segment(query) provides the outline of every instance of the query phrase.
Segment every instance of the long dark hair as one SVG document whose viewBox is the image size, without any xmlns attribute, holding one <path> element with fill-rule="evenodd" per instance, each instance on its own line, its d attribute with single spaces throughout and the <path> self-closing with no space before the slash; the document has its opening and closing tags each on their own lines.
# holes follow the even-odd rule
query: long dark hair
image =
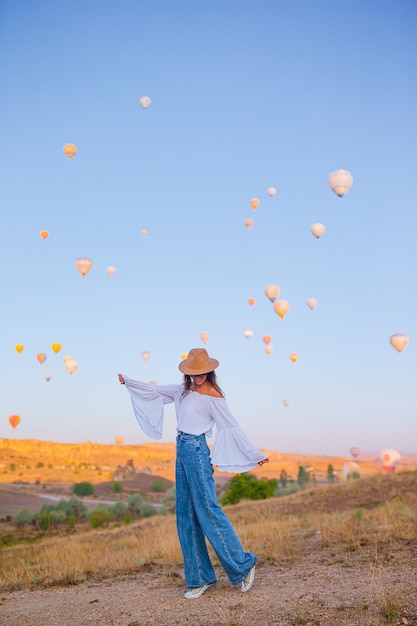
<svg viewBox="0 0 417 626">
<path fill-rule="evenodd" d="M 217 390 L 224 398 L 224 394 L 218 384 L 215 371 L 207 372 L 207 380 L 213 388 Z M 184 388 L 183 395 L 190 391 L 192 387 L 192 379 L 190 375 L 184 373 Z"/>
</svg>

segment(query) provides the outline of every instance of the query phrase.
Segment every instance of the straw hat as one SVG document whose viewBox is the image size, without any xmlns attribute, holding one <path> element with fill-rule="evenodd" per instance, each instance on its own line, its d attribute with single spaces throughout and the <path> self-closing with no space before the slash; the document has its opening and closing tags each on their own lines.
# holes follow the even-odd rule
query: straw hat
<svg viewBox="0 0 417 626">
<path fill-rule="evenodd" d="M 179 370 L 185 374 L 192 375 L 204 374 L 212 371 L 219 366 L 219 361 L 213 358 L 209 358 L 207 350 L 200 348 L 190 350 L 188 357 L 179 363 Z"/>
</svg>

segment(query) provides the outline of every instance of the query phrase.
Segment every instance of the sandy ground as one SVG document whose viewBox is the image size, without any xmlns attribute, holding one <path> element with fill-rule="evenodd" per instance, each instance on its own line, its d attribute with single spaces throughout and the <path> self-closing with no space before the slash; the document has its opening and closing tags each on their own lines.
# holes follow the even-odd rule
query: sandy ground
<svg viewBox="0 0 417 626">
<path fill-rule="evenodd" d="M 181 568 L 155 565 L 146 567 L 134 575 L 119 576 L 101 580 L 89 580 L 75 586 L 57 587 L 0 593 L 0 623 L 9 626 L 166 626 L 170 625 L 227 626 L 271 625 L 290 626 L 310 625 L 319 626 L 386 626 L 387 623 L 417 625 L 417 562 L 395 555 L 382 565 L 375 565 L 367 554 L 355 553 L 347 558 L 333 554 L 330 549 L 288 564 L 261 563 L 257 566 L 255 582 L 251 590 L 245 593 L 231 586 L 223 571 L 218 568 L 218 582 L 199 599 L 187 600 L 183 597 L 185 587 Z M 388 623 L 384 610 L 394 615 L 392 621 Z"/>
</svg>

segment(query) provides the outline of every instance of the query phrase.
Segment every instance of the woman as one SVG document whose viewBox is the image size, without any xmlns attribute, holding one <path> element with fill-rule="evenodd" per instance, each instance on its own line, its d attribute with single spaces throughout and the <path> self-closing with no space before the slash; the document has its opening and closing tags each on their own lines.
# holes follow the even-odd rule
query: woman
<svg viewBox="0 0 417 626">
<path fill-rule="evenodd" d="M 213 547 L 220 562 L 233 585 L 239 585 L 242 592 L 248 591 L 253 583 L 257 556 L 244 550 L 229 520 L 220 507 L 216 498 L 212 463 L 216 464 L 219 470 L 236 473 L 245 472 L 268 461 L 267 457 L 251 443 L 230 412 L 217 382 L 215 371 L 220 362 L 208 356 L 206 349 L 193 349 L 179 365 L 179 369 L 184 375 L 184 382 L 180 385 L 156 385 L 135 381 L 122 374 L 118 375 L 121 384 L 125 384 L 130 394 L 135 415 L 143 431 L 151 438 L 160 439 L 162 435 L 163 419 L 163 404 L 175 402 L 177 420 L 176 475 L 176 515 L 177 529 L 184 560 L 184 571 L 187 590 L 184 596 L 188 599 L 199 598 L 216 580 L 216 575 L 209 557 L 206 542 L 206 537 Z M 208 448 L 206 437 L 211 435 L 214 424 L 217 430 L 212 452 Z"/>
</svg>

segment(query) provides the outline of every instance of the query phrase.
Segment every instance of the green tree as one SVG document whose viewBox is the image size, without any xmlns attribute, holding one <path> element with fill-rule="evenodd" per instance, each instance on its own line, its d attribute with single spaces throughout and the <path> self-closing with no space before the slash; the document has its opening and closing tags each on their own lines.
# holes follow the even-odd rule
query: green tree
<svg viewBox="0 0 417 626">
<path fill-rule="evenodd" d="M 164 492 L 165 490 L 165 484 L 163 480 L 161 479 L 156 479 L 151 485 L 151 491 L 156 492 Z"/>
<path fill-rule="evenodd" d="M 310 480 L 310 476 L 309 474 L 303 466 L 299 466 L 298 474 L 297 478 L 297 482 L 300 487 L 304 487 Z"/>
<path fill-rule="evenodd" d="M 128 497 L 127 504 L 128 508 L 136 517 L 140 517 L 141 506 L 143 505 L 144 501 L 143 497 L 141 494 L 136 492 L 137 493 L 132 494 Z"/>
<path fill-rule="evenodd" d="M 73 494 L 78 496 L 82 496 L 93 495 L 94 491 L 94 485 L 88 482 L 81 482 L 79 483 L 75 483 L 73 486 Z"/>
<path fill-rule="evenodd" d="M 238 502 L 242 499 L 247 499 L 258 500 L 273 497 L 277 484 L 277 479 L 268 479 L 264 477 L 257 479 L 254 475 L 247 473 L 243 473 L 234 476 L 231 480 L 227 489 L 223 495 L 221 501 L 223 505 L 228 504 L 234 504 Z"/>
<path fill-rule="evenodd" d="M 176 500 L 176 494 L 175 485 L 168 489 L 168 490 L 165 494 L 162 501 L 163 503 L 163 507 L 162 512 L 167 512 L 171 513 L 175 512 Z"/>
<path fill-rule="evenodd" d="M 13 517 L 13 522 L 17 527 L 21 527 L 26 525 L 30 525 L 33 521 L 35 517 L 33 513 L 26 508 L 21 508 Z"/>
<path fill-rule="evenodd" d="M 123 487 L 122 488 L 122 483 L 119 481 L 115 481 L 112 486 L 114 492 L 118 493 L 122 491 Z"/>
<path fill-rule="evenodd" d="M 327 478 L 329 483 L 334 483 L 336 478 L 334 471 L 333 465 L 330 463 L 329 465 L 328 463 L 327 474 Z"/>
<path fill-rule="evenodd" d="M 286 487 L 288 482 L 288 478 L 287 473 L 285 469 L 282 469 L 280 475 L 280 480 L 279 478 L 280 485 L 284 488 Z"/>
</svg>

